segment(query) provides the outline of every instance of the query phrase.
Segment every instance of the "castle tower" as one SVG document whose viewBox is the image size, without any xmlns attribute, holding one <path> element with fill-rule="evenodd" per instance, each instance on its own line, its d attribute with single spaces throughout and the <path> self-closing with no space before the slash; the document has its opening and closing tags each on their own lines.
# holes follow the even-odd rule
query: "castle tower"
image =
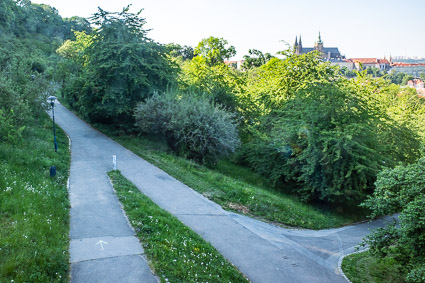
<svg viewBox="0 0 425 283">
<path fill-rule="evenodd" d="M 298 44 L 297 35 L 295 40 L 294 47 L 294 53 L 298 55 Z"/>
<path fill-rule="evenodd" d="M 302 45 L 301 36 L 300 34 L 299 41 L 299 45 L 300 53 L 302 53 Z"/>
<path fill-rule="evenodd" d="M 323 53 L 323 40 L 322 42 L 320 31 L 319 32 L 318 40 L 319 41 L 315 42 L 314 49 L 322 53 Z"/>
<path fill-rule="evenodd" d="M 302 54 L 302 47 L 301 36 L 300 34 L 299 40 L 298 42 L 298 37 L 296 36 L 294 47 L 294 52 L 297 56 L 298 55 Z"/>
</svg>

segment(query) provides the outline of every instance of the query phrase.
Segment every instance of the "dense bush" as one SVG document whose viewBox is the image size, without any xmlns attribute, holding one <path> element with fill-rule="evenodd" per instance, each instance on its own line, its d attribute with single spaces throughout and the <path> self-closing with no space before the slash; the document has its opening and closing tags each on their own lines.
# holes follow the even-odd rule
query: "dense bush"
<svg viewBox="0 0 425 283">
<path fill-rule="evenodd" d="M 11 36 L 1 36 L 2 45 L 0 48 L 0 140 L 12 142 L 18 141 L 22 132 L 27 125 L 39 117 L 42 112 L 46 109 L 46 101 L 48 96 L 53 94 L 55 90 L 48 82 L 44 74 L 32 69 L 34 62 L 43 61 L 42 56 L 38 50 L 31 50 L 30 46 Z"/>
<path fill-rule="evenodd" d="M 208 98 L 189 95 L 177 96 L 171 92 L 161 95 L 156 94 L 145 102 L 138 104 L 135 110 L 136 127 L 143 133 L 151 133 L 164 135 L 170 147 L 175 151 L 197 161 L 204 163 L 214 163 L 218 157 L 234 151 L 239 142 L 236 126 L 234 119 L 234 115 L 226 111 L 220 106 L 214 106 Z"/>
<path fill-rule="evenodd" d="M 332 202 L 351 202 L 358 203 L 373 191 L 373 184 L 379 170 L 384 164 L 388 165 L 393 162 L 392 156 L 388 154 L 387 145 L 389 141 L 380 138 L 381 132 L 395 130 L 398 126 L 384 121 L 385 113 L 379 114 L 379 109 L 374 109 L 371 102 L 354 91 L 343 83 L 327 83 L 323 82 L 309 85 L 304 89 L 299 90 L 292 98 L 288 99 L 282 108 L 274 111 L 262 118 L 262 127 L 258 128 L 260 133 L 255 140 L 245 146 L 245 161 L 258 172 L 269 177 L 275 184 L 285 182 L 298 185 L 294 191 L 305 200 Z M 398 139 L 414 139 L 414 133 L 404 128 L 406 136 Z M 405 152 L 408 156 L 411 149 L 405 148 Z"/>
<path fill-rule="evenodd" d="M 424 282 L 425 244 L 425 158 L 421 158 L 418 162 L 408 165 L 402 166 L 398 166 L 392 169 L 386 169 L 379 173 L 376 182 L 376 189 L 374 194 L 363 204 L 373 211 L 372 216 L 375 217 L 379 215 L 401 212 L 398 225 L 395 222 L 387 227 L 379 229 L 364 240 L 364 244 L 368 244 L 372 253 L 376 256 L 383 257 L 390 255 L 394 257 L 405 266 L 408 272 L 407 280 L 411 282 Z"/>
</svg>

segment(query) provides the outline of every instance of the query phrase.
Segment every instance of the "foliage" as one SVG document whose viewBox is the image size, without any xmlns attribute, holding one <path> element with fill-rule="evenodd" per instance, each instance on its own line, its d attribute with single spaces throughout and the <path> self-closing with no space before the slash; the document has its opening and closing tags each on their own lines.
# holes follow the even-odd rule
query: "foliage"
<svg viewBox="0 0 425 283">
<path fill-rule="evenodd" d="M 220 63 L 224 63 L 224 59 L 228 59 L 236 55 L 236 50 L 234 46 L 225 47 L 228 43 L 228 41 L 222 38 L 218 38 L 211 36 L 211 37 L 203 39 L 202 40 L 195 49 L 194 52 L 195 55 L 198 55 L 203 57 L 208 65 L 209 66 L 213 66 Z"/>
<path fill-rule="evenodd" d="M 364 202 L 364 206 L 368 207 L 372 212 L 372 217 L 384 214 L 389 214 L 402 211 L 399 217 L 399 224 L 393 223 L 384 228 L 382 228 L 365 238 L 364 243 L 370 246 L 371 253 L 375 256 L 382 258 L 391 256 L 404 265 L 409 272 L 408 277 L 413 282 L 423 282 L 419 279 L 413 279 L 423 277 L 423 266 L 425 259 L 425 168 L 425 158 L 421 158 L 415 163 L 407 165 L 401 165 L 391 169 L 385 169 L 378 174 L 375 192 Z"/>
<path fill-rule="evenodd" d="M 0 140 L 7 140 L 11 142 L 18 142 L 22 132 L 26 125 L 38 118 L 45 110 L 47 106 L 45 102 L 48 96 L 55 93 L 55 85 L 49 84 L 44 74 L 37 71 L 45 71 L 32 68 L 36 62 L 44 61 L 44 57 L 37 49 L 33 50 L 23 42 L 12 37 L 3 37 L 0 49 L 0 123 L 1 127 L 0 132 Z"/>
<path fill-rule="evenodd" d="M 66 40 L 56 51 L 56 53 L 65 58 L 70 59 L 83 66 L 88 63 L 88 56 L 84 54 L 84 51 L 92 45 L 94 40 L 93 36 L 88 34 L 84 31 L 80 32 L 76 31 L 74 32 L 75 38 L 74 40 Z"/>
<path fill-rule="evenodd" d="M 144 103 L 139 103 L 135 110 L 136 127 L 143 133 L 163 134 L 167 139 L 168 143 L 172 149 L 189 157 L 203 163 L 216 162 L 217 158 L 223 155 L 233 152 L 238 144 L 239 140 L 233 115 L 225 111 L 222 107 L 212 105 L 208 98 L 196 97 L 189 95 L 177 96 L 171 92 L 161 95 L 155 95 Z"/>
<path fill-rule="evenodd" d="M 348 80 L 333 72 L 337 70 L 324 65 L 308 68 L 305 74 L 309 79 L 301 77 L 293 84 L 293 88 L 283 87 L 277 88 L 280 82 L 272 82 L 276 75 L 270 76 L 268 89 L 263 88 L 270 94 L 260 96 L 258 76 L 251 86 L 251 78 L 248 79 L 248 92 L 252 89 L 255 96 L 248 96 L 250 105 L 243 103 L 244 109 L 252 111 L 243 113 L 245 117 L 245 127 L 250 133 L 244 138 L 246 142 L 239 153 L 241 163 L 251 166 L 257 172 L 268 177 L 276 185 L 297 193 L 305 200 L 332 202 L 348 202 L 353 205 L 363 200 L 372 191 L 376 175 L 383 166 L 393 166 L 399 162 L 413 162 L 418 158 L 420 141 L 419 133 L 425 129 L 421 121 L 425 110 L 421 101 L 407 90 L 401 91 L 399 87 L 393 87 L 383 80 L 373 79 L 364 71 L 357 74 L 357 78 Z M 313 61 L 314 57 L 309 58 L 294 58 L 292 62 Z M 275 62 L 282 68 L 287 68 L 287 61 Z M 272 60 L 258 69 L 263 69 L 274 62 Z M 252 117 L 247 122 L 246 117 Z"/>
<path fill-rule="evenodd" d="M 242 91 L 244 84 L 244 78 L 235 70 L 234 70 L 223 63 L 217 64 L 213 66 L 209 66 L 205 58 L 201 56 L 197 56 L 191 60 L 183 63 L 180 79 L 180 88 L 186 92 L 207 94 L 215 103 L 223 106 L 232 111 L 236 110 L 237 105 L 236 94 Z"/>
<path fill-rule="evenodd" d="M 409 81 L 414 79 L 414 77 L 410 75 L 405 75 L 403 78 L 403 79 L 401 83 L 401 85 L 407 85 Z"/>
<path fill-rule="evenodd" d="M 348 78 L 352 78 L 356 76 L 356 72 L 354 71 L 350 71 L 348 68 L 344 66 L 345 67 L 340 68 L 340 73 L 346 77 Z"/>
<path fill-rule="evenodd" d="M 68 140 L 63 131 L 57 128 L 57 134 L 59 145 L 59 152 L 54 151 L 51 119 L 44 113 L 39 118 L 38 122 L 27 126 L 26 130 L 22 134 L 23 142 L 15 143 L 0 141 L 0 274 L 1 282 L 62 282 L 67 281 L 69 268 L 69 255 L 68 251 L 69 239 L 69 206 L 67 185 L 70 158 L 68 150 Z M 49 176 L 49 169 L 51 165 L 55 165 L 58 173 L 54 179 Z"/>
<path fill-rule="evenodd" d="M 264 65 L 249 72 L 246 88 L 237 95 L 239 104 L 239 108 L 247 126 L 256 124 L 259 117 L 269 114 L 274 109 L 279 109 L 285 104 L 286 100 L 294 95 L 299 89 L 303 89 L 310 83 L 324 80 L 325 81 L 333 80 L 334 77 L 337 76 L 336 69 L 327 64 L 322 63 L 318 53 L 311 52 L 303 55 L 295 55 L 290 53 L 286 53 L 286 58 L 282 60 L 277 58 L 273 58 Z"/>
<path fill-rule="evenodd" d="M 189 60 L 193 59 L 194 55 L 194 49 L 190 46 L 186 46 L 186 45 L 182 47 L 181 45 L 173 43 L 171 43 L 164 46 L 166 47 L 168 54 L 169 52 L 170 56 L 178 58 L 179 57 L 180 57 L 184 60 Z"/>
<path fill-rule="evenodd" d="M 92 23 L 98 26 L 89 39 L 87 35 L 80 37 L 81 33 L 77 34 L 76 42 L 66 43 L 59 51 L 63 50 L 65 54 L 77 54 L 83 63 L 80 74 L 76 75 L 66 89 L 67 99 L 72 107 L 76 108 L 80 114 L 94 122 L 109 123 L 125 129 L 131 130 L 133 124 L 132 111 L 135 104 L 151 96 L 155 90 L 163 90 L 174 80 L 175 72 L 173 65 L 166 59 L 165 48 L 146 37 L 148 30 L 144 30 L 145 19 L 140 17 L 141 11 L 135 14 L 129 12 L 129 7 L 125 7 L 122 12 L 116 13 L 107 12 L 101 9 L 91 18 Z M 80 46 L 84 50 L 80 56 Z M 79 51 L 73 53 L 73 48 Z"/>
<path fill-rule="evenodd" d="M 363 199 L 367 193 L 371 191 L 373 182 L 382 162 L 388 158 L 380 153 L 383 146 L 376 136 L 378 120 L 371 114 L 370 108 L 367 102 L 342 86 L 338 87 L 330 83 L 320 83 L 299 91 L 293 98 L 289 99 L 281 110 L 274 112 L 266 118 L 270 120 L 264 123 L 270 133 L 267 138 L 252 146 L 249 150 L 247 159 L 248 163 L 258 171 L 267 176 L 276 184 L 280 181 L 301 184 L 293 190 L 305 200 L 332 202 L 358 201 Z"/>
<path fill-rule="evenodd" d="M 32 35 L 38 35 L 47 39 L 51 42 L 57 42 L 72 37 L 71 29 L 78 30 L 87 30 L 88 24 L 81 18 L 75 17 L 64 21 L 59 15 L 57 10 L 49 5 L 32 3 L 28 0 L 12 1 L 14 0 L 2 0 L 0 3 L 0 31 L 9 33 L 20 38 L 30 37 Z"/>
<path fill-rule="evenodd" d="M 265 64 L 273 58 L 276 58 L 269 53 L 264 54 L 260 51 L 255 49 L 249 49 L 249 55 L 245 55 L 243 56 L 244 60 L 242 67 L 245 71 L 246 70 L 259 67 Z"/>
<path fill-rule="evenodd" d="M 248 282 L 241 273 L 230 263 L 210 244 L 205 241 L 197 234 L 183 224 L 174 216 L 159 207 L 146 196 L 141 193 L 135 186 L 122 176 L 119 171 L 112 171 L 108 173 L 118 196 L 130 221 L 143 245 L 144 251 L 155 271 L 162 280 L 162 282 L 191 282 L 195 280 L 201 282 Z"/>
<path fill-rule="evenodd" d="M 400 85 L 402 85 L 403 84 L 403 80 L 404 78 L 407 74 L 399 72 L 395 72 L 393 69 L 386 77 L 386 79 L 390 81 L 395 84 Z M 407 81 L 406 82 L 407 84 Z"/>
<path fill-rule="evenodd" d="M 374 67 L 368 67 L 367 69 L 366 67 L 366 72 L 368 75 L 372 75 L 374 77 L 382 77 L 384 74 L 385 73 L 378 68 Z"/>
</svg>

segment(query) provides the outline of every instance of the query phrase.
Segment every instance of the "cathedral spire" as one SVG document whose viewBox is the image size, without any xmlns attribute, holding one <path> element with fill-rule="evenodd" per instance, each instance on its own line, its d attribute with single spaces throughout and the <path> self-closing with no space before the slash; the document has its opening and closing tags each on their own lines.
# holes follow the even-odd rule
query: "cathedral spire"
<svg viewBox="0 0 425 283">
<path fill-rule="evenodd" d="M 321 34 L 319 30 L 318 42 L 319 44 L 322 43 Z"/>
<path fill-rule="evenodd" d="M 302 50 L 301 34 L 299 37 L 299 45 Z"/>
<path fill-rule="evenodd" d="M 297 35 L 296 37 L 294 47 L 297 47 L 298 46 Z"/>
</svg>

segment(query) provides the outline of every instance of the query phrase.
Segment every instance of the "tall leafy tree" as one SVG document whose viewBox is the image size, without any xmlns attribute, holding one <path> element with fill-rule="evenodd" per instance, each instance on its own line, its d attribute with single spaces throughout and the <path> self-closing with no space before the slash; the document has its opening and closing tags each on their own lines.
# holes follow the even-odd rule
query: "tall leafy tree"
<svg viewBox="0 0 425 283">
<path fill-rule="evenodd" d="M 209 66 L 212 66 L 221 63 L 225 60 L 236 55 L 236 50 L 234 46 L 225 47 L 228 45 L 228 41 L 222 38 L 218 38 L 211 36 L 211 37 L 203 39 L 194 50 L 194 55 L 199 55 L 205 58 Z"/>
<path fill-rule="evenodd" d="M 143 101 L 157 91 L 166 89 L 167 85 L 173 82 L 175 74 L 175 67 L 167 60 L 165 48 L 147 37 L 148 30 L 143 28 L 146 22 L 140 15 L 141 11 L 135 14 L 129 12 L 129 5 L 120 12 L 108 12 L 101 9 L 90 18 L 91 22 L 97 27 L 92 34 L 92 43 L 84 50 L 84 56 L 87 56 L 87 61 L 83 67 L 81 76 L 75 81 L 71 95 L 75 101 L 75 105 L 82 114 L 95 122 L 108 123 L 122 126 L 127 128 L 133 126 L 132 110 L 138 102 Z"/>
</svg>

